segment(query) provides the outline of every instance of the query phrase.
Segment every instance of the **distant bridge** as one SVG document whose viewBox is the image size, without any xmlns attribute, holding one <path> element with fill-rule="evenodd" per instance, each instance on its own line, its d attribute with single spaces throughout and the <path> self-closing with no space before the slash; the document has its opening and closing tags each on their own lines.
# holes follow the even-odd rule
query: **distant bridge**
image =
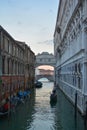
<svg viewBox="0 0 87 130">
<path fill-rule="evenodd" d="M 56 64 L 55 59 L 55 58 L 53 54 L 52 53 L 50 54 L 47 52 L 43 52 L 40 54 L 36 55 L 36 62 L 35 67 L 37 67 L 43 65 L 49 65 L 55 67 L 55 62 Z"/>
<path fill-rule="evenodd" d="M 36 75 L 35 80 L 38 80 L 42 78 L 46 78 L 50 81 L 54 81 L 54 75 Z"/>
</svg>

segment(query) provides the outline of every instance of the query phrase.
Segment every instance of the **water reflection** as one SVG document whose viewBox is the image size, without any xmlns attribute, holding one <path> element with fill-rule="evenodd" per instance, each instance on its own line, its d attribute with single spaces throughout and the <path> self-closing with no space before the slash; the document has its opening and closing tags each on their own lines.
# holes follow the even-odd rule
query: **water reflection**
<svg viewBox="0 0 87 130">
<path fill-rule="evenodd" d="M 0 129 L 3 130 L 86 130 L 86 128 L 84 126 L 84 121 L 79 113 L 77 113 L 77 117 L 75 121 L 74 114 L 74 108 L 71 104 L 66 98 L 60 90 L 58 90 L 58 99 L 56 104 L 50 104 L 50 94 L 52 90 L 54 84 L 49 82 L 44 82 L 43 85 L 43 87 L 39 89 L 36 89 L 36 91 L 33 91 L 33 93 L 31 99 L 23 105 L 22 105 L 12 114 L 10 118 L 2 119 L 0 121 Z"/>
<path fill-rule="evenodd" d="M 46 78 L 42 78 L 37 81 L 45 82 L 49 82 L 50 81 Z"/>
<path fill-rule="evenodd" d="M 54 113 L 51 112 L 49 99 L 50 93 L 52 89 L 53 85 L 53 83 L 49 83 L 49 87 L 48 84 L 44 82 L 43 85 L 44 86 L 40 89 L 37 89 L 36 92 L 36 96 L 35 109 L 35 113 L 33 123 L 31 128 L 29 129 L 31 130 L 35 129 L 36 130 L 45 130 L 43 129 L 47 130 L 50 130 L 52 126 L 52 124 Z"/>
<path fill-rule="evenodd" d="M 57 107 L 58 109 L 57 110 L 59 117 L 61 121 L 62 126 L 64 130 L 84 130 L 84 124 L 83 126 L 84 122 L 81 118 L 80 114 L 78 112 L 77 115 L 77 120 L 75 120 L 74 113 L 74 108 L 68 100 L 67 101 L 65 97 L 59 90 L 58 93 L 58 100 Z"/>
<path fill-rule="evenodd" d="M 38 90 L 37 88 L 36 93 L 35 108 L 35 112 L 34 119 L 32 123 L 32 128 L 31 126 L 30 130 L 36 129 L 34 130 L 45 130 L 43 129 L 48 130 L 85 130 L 84 126 L 84 122 L 82 118 L 78 112 L 77 114 L 77 118 L 75 121 L 74 114 L 74 108 L 71 104 L 66 98 L 60 90 L 58 90 L 58 100 L 57 104 L 50 104 L 50 93 L 53 87 L 53 84 L 51 83 L 43 83 L 43 87 L 42 88 Z"/>
</svg>

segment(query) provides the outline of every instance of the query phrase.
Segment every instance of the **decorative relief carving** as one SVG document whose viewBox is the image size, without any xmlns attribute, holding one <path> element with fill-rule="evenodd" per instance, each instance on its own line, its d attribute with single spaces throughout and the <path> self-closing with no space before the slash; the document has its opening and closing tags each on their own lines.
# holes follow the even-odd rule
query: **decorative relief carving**
<svg viewBox="0 0 87 130">
<path fill-rule="evenodd" d="M 64 49 L 68 47 L 68 43 L 70 43 L 75 39 L 77 38 L 77 35 L 79 35 L 81 30 L 81 26 L 82 22 L 81 17 L 81 7 L 79 7 L 75 14 L 72 18 L 72 20 L 69 25 L 68 25 L 65 33 L 63 37 L 61 42 L 63 45 L 61 51 L 64 52 L 63 50 L 66 50 Z M 87 23 L 85 22 L 86 23 L 86 27 L 87 27 Z M 65 9 L 65 11 L 66 11 L 66 10 Z M 63 23 L 62 22 L 62 24 L 63 24 Z M 65 24 L 64 23 L 64 25 L 65 25 Z M 87 31 L 87 28 L 86 29 Z"/>
<path fill-rule="evenodd" d="M 84 25 L 84 31 L 87 32 L 87 18 L 86 18 L 83 23 Z"/>
<path fill-rule="evenodd" d="M 59 27 L 58 29 L 57 27 L 57 32 L 59 33 L 63 32 L 62 33 L 60 41 L 60 44 L 57 45 L 61 45 L 62 43 L 61 49 L 58 50 L 58 53 L 62 53 L 62 55 L 64 51 L 65 53 L 66 48 L 68 48 L 70 44 L 71 44 L 75 41 L 73 40 L 76 40 L 82 29 L 82 23 L 83 25 L 82 21 L 83 23 L 82 18 L 82 6 L 80 5 L 79 7 L 73 15 L 72 14 L 74 8 L 71 6 L 75 5 L 74 6 L 78 3 L 77 0 L 76 1 L 74 0 L 68 0 L 66 4 L 66 5 L 62 19 L 61 23 L 60 27 L 61 25 L 61 32 Z M 84 22 L 85 30 L 87 33 L 87 18 Z M 70 19 L 70 23 L 69 21 Z"/>
<path fill-rule="evenodd" d="M 61 28 L 63 32 L 65 31 L 67 23 L 68 23 L 75 8 L 78 2 L 77 0 L 67 0 L 66 5 L 65 3 L 65 8 L 63 14 L 61 25 L 62 28 Z M 78 16 L 80 15 L 78 11 L 76 20 L 78 20 Z"/>
</svg>

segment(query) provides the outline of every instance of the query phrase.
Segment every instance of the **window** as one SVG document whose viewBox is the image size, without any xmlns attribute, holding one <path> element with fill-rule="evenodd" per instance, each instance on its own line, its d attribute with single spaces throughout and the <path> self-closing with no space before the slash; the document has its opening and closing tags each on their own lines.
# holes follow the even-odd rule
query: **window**
<svg viewBox="0 0 87 130">
<path fill-rule="evenodd" d="M 48 62 L 51 62 L 51 59 L 48 59 Z"/>
<path fill-rule="evenodd" d="M 2 57 L 2 74 L 5 74 L 5 57 Z"/>
<path fill-rule="evenodd" d="M 10 60 L 8 58 L 7 63 L 7 68 L 8 66 L 7 70 L 8 74 L 10 73 L 9 70 L 10 72 L 9 68 Z"/>
<path fill-rule="evenodd" d="M 13 55 L 15 55 L 15 45 L 13 45 Z"/>
<path fill-rule="evenodd" d="M 3 38 L 2 49 L 5 49 L 5 36 L 3 36 Z"/>
<path fill-rule="evenodd" d="M 9 53 L 9 40 L 7 40 L 7 50 Z"/>
<path fill-rule="evenodd" d="M 9 53 L 11 53 L 11 49 L 10 42 L 9 43 Z"/>
<path fill-rule="evenodd" d="M 42 61 L 42 59 L 39 60 Z"/>
</svg>

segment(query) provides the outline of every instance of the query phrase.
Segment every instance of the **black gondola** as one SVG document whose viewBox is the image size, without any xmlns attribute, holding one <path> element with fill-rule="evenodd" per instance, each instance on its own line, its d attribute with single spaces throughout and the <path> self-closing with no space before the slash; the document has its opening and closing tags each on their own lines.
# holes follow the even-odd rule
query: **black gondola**
<svg viewBox="0 0 87 130">
<path fill-rule="evenodd" d="M 50 96 L 50 103 L 56 103 L 57 101 L 57 97 L 56 90 L 53 90 Z"/>
<path fill-rule="evenodd" d="M 6 111 L 8 112 L 0 112 L 0 117 L 3 117 L 9 115 L 10 111 Z"/>
<path fill-rule="evenodd" d="M 42 82 L 38 81 L 36 81 L 35 86 L 37 88 L 41 88 L 42 86 Z"/>
</svg>

